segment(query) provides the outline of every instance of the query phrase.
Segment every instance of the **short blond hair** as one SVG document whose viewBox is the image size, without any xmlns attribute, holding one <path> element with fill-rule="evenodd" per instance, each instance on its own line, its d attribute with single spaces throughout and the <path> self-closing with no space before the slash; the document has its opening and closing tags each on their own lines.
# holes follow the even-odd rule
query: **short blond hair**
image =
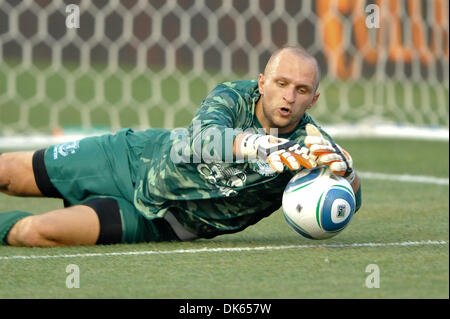
<svg viewBox="0 0 450 319">
<path fill-rule="evenodd" d="M 319 65 L 316 58 L 305 50 L 303 48 L 295 46 L 286 46 L 276 50 L 271 56 L 268 61 L 265 68 L 264 73 L 266 75 L 270 67 L 277 56 L 281 53 L 285 51 L 288 51 L 293 54 L 306 59 L 310 60 L 315 64 L 317 72 L 316 77 L 315 89 L 316 91 L 319 85 L 321 74 Z"/>
</svg>

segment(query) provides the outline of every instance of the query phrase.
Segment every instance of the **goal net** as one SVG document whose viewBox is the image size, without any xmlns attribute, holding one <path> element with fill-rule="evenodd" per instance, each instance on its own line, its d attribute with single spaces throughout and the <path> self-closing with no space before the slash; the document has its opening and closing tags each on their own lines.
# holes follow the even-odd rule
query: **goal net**
<svg viewBox="0 0 450 319">
<path fill-rule="evenodd" d="M 52 1 L 48 0 L 24 1 L 6 0 L 0 2 L 0 141 L 0 148 L 14 148 L 22 142 L 26 148 L 41 143 L 53 143 L 53 138 L 72 138 L 75 134 L 87 135 L 114 131 L 124 127 L 131 127 L 137 130 L 152 127 L 174 128 L 188 125 L 196 109 L 210 89 L 223 81 L 256 79 L 274 50 L 285 45 L 300 45 L 317 57 L 323 77 L 320 86 L 321 97 L 311 113 L 316 120 L 333 134 L 347 135 L 432 137 L 448 139 L 449 113 L 449 32 L 447 0 L 381 0 L 377 1 L 359 0 L 260 0 L 202 0 Z"/>
</svg>

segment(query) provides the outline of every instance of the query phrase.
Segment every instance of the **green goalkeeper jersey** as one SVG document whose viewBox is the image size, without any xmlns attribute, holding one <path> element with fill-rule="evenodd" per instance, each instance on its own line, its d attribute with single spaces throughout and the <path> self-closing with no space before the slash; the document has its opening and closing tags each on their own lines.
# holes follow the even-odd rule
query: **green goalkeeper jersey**
<svg viewBox="0 0 450 319">
<path fill-rule="evenodd" d="M 136 175 L 136 183 L 134 193 L 134 203 L 137 209 L 148 218 L 162 217 L 169 209 L 187 230 L 203 238 L 210 238 L 221 234 L 237 232 L 255 223 L 280 208 L 284 188 L 294 173 L 287 169 L 282 173 L 277 173 L 263 160 L 244 160 L 236 159 L 232 152 L 235 135 L 249 130 L 256 133 L 265 133 L 255 114 L 255 107 L 260 96 L 256 80 L 222 83 L 212 90 L 202 102 L 188 129 L 163 130 L 152 129 L 152 140 L 147 142 L 142 153 Z M 308 122 L 315 124 L 309 115 L 305 114 L 296 128 L 292 133 L 278 136 L 297 141 L 301 146 L 306 135 L 305 126 Z M 326 138 L 331 139 L 329 135 L 320 129 Z"/>
</svg>

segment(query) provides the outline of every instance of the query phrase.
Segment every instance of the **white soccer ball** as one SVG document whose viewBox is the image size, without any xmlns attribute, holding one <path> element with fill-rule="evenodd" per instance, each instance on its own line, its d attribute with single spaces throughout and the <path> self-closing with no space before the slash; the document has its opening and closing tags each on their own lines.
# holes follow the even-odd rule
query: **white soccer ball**
<svg viewBox="0 0 450 319">
<path fill-rule="evenodd" d="M 355 196 L 351 186 L 343 177 L 337 176 L 331 173 L 328 167 L 320 167 L 310 170 L 303 170 L 298 173 L 290 180 L 283 193 L 282 204 L 284 216 L 287 222 L 296 232 L 309 239 L 323 239 L 330 238 L 336 235 L 340 232 L 348 225 L 354 214 L 356 205 Z"/>
</svg>

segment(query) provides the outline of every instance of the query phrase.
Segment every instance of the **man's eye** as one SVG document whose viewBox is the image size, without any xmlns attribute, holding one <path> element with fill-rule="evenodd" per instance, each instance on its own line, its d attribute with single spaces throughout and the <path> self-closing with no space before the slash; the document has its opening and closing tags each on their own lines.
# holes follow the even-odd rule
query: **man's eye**
<svg viewBox="0 0 450 319">
<path fill-rule="evenodd" d="M 286 83 L 284 82 L 280 82 L 279 80 L 278 85 L 282 87 L 286 85 Z"/>
<path fill-rule="evenodd" d="M 298 91 L 298 92 L 302 94 L 306 94 L 307 93 L 307 89 L 303 88 L 299 88 Z"/>
</svg>

